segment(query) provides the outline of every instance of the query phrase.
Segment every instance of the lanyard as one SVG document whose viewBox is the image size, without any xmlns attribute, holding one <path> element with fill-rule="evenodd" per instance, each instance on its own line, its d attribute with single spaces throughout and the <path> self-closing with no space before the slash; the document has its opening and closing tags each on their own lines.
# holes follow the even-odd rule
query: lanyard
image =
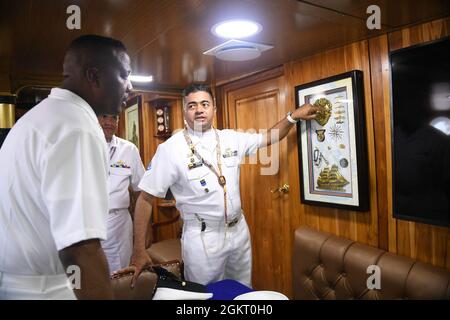
<svg viewBox="0 0 450 320">
<path fill-rule="evenodd" d="M 111 161 L 114 155 L 116 150 L 116 146 L 111 146 L 110 149 L 110 161 Z"/>
<path fill-rule="evenodd" d="M 216 148 L 216 153 L 218 170 L 210 163 L 203 158 L 197 151 L 194 146 L 186 128 L 185 128 L 183 132 L 184 136 L 192 155 L 194 155 L 205 165 L 217 176 L 219 185 L 223 188 L 224 194 L 224 213 L 225 223 L 227 223 L 227 196 L 226 198 L 227 191 L 226 184 L 226 180 L 222 173 L 222 170 L 220 157 L 221 153 L 220 142 L 217 130 L 213 129 L 214 131 L 217 143 Z"/>
</svg>

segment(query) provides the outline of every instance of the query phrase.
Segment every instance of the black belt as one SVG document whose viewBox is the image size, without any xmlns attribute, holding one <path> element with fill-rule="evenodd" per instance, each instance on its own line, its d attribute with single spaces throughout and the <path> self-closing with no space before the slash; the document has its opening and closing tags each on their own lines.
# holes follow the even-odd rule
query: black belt
<svg viewBox="0 0 450 320">
<path fill-rule="evenodd" d="M 200 218 L 198 214 L 195 214 L 196 217 L 199 222 L 201 222 L 201 231 L 204 232 L 207 226 L 207 222 L 202 218 Z M 232 227 L 236 225 L 239 221 L 241 216 L 239 216 L 230 221 L 225 223 L 226 227 Z"/>
<path fill-rule="evenodd" d="M 236 225 L 239 221 L 239 218 L 241 217 L 238 217 L 234 219 L 231 221 L 226 223 L 227 227 L 232 227 Z"/>
</svg>

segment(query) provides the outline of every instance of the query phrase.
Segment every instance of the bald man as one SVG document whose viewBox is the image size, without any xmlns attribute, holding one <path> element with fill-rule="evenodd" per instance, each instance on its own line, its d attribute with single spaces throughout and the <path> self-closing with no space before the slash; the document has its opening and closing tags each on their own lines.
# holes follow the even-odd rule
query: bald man
<svg viewBox="0 0 450 320">
<path fill-rule="evenodd" d="M 0 299 L 105 299 L 113 297 L 106 259 L 99 241 L 106 238 L 106 217 L 108 213 L 108 189 L 107 185 L 108 161 L 105 138 L 96 117 L 103 114 L 118 115 L 131 89 L 128 77 L 130 73 L 130 61 L 125 47 L 119 40 L 87 34 L 74 40 L 66 52 L 64 62 L 64 80 L 62 88 L 52 88 L 50 95 L 21 118 L 10 131 L 0 151 Z M 69 283 L 67 275 L 72 277 Z"/>
</svg>

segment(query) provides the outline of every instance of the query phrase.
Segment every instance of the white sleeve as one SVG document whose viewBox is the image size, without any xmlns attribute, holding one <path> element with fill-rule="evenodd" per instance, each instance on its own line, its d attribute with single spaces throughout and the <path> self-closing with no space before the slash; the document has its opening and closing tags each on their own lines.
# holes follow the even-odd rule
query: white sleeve
<svg viewBox="0 0 450 320">
<path fill-rule="evenodd" d="M 176 167 L 171 160 L 170 151 L 164 144 L 159 145 L 155 154 L 152 160 L 139 184 L 140 189 L 156 197 L 163 198 L 165 197 L 168 190 L 177 180 L 178 172 Z"/>
<path fill-rule="evenodd" d="M 263 139 L 263 135 L 259 133 L 247 133 L 235 131 L 238 139 L 240 152 L 245 156 L 248 156 L 253 154 L 257 151 L 261 144 Z"/>
<path fill-rule="evenodd" d="M 42 162 L 42 177 L 41 190 L 49 215 L 51 231 L 58 251 L 83 240 L 97 238 L 106 239 L 106 219 L 108 211 L 107 165 L 106 150 L 103 141 L 93 134 L 78 131 L 72 132 L 57 142 L 47 150 Z M 65 150 L 70 150 L 69 155 Z"/>
<path fill-rule="evenodd" d="M 143 176 L 145 171 L 138 149 L 133 145 L 132 152 L 132 165 L 131 186 L 133 190 L 134 191 L 140 191 L 139 186 L 138 188 L 139 183 Z"/>
</svg>

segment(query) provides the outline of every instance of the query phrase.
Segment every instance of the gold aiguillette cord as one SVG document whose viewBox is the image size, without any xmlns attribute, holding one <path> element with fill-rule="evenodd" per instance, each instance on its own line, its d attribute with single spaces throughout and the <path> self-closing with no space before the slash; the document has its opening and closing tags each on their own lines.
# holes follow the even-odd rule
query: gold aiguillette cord
<svg viewBox="0 0 450 320">
<path fill-rule="evenodd" d="M 186 128 L 185 128 L 183 132 L 186 141 L 192 153 L 217 176 L 219 185 L 223 188 L 224 196 L 224 212 L 225 224 L 227 224 L 227 196 L 226 180 L 222 173 L 222 170 L 220 158 L 221 153 L 220 142 L 217 130 L 213 129 L 215 133 L 217 143 L 216 148 L 216 152 L 218 171 L 214 168 L 214 166 L 203 158 L 197 151 L 194 146 Z"/>
</svg>

